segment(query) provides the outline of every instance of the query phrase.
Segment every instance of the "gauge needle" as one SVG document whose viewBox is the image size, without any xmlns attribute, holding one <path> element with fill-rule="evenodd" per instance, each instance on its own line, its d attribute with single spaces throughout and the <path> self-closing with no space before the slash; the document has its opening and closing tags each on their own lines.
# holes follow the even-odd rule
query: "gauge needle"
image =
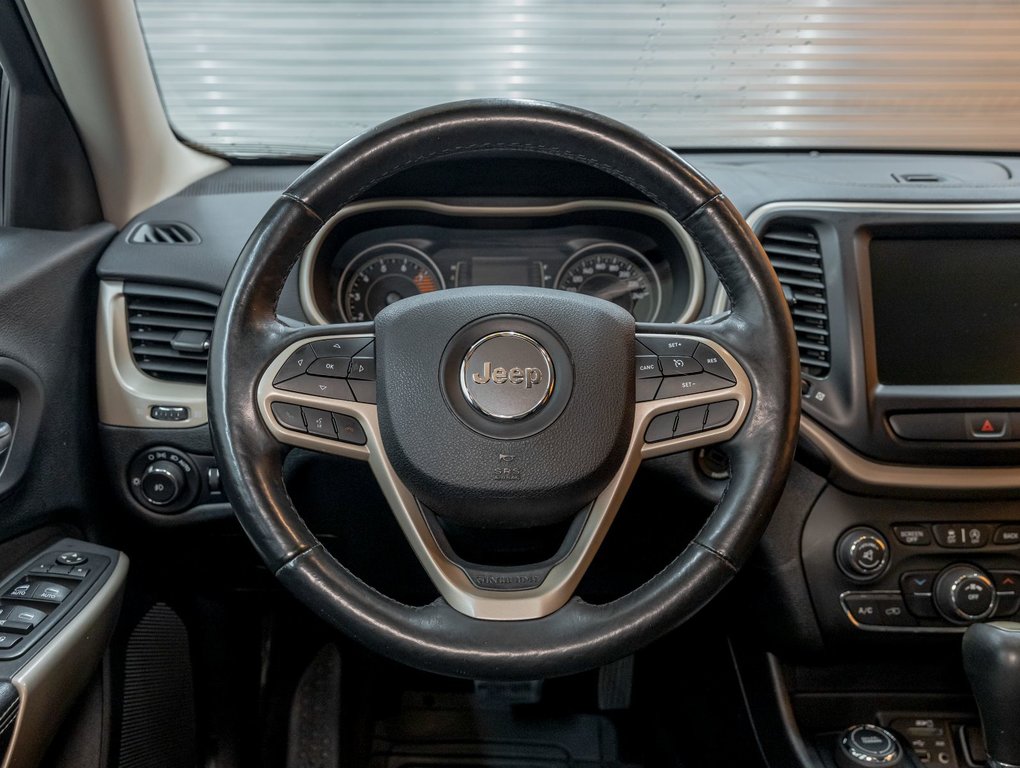
<svg viewBox="0 0 1020 768">
<path fill-rule="evenodd" d="M 625 283 L 617 282 L 598 290 L 594 293 L 590 295 L 609 301 L 614 301 L 615 299 L 631 293 L 631 288 Z"/>
</svg>

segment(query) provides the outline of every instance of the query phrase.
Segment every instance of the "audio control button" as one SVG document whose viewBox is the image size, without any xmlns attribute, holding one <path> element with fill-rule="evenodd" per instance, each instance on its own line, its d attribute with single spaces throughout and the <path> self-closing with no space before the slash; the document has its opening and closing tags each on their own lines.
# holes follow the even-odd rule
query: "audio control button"
<svg viewBox="0 0 1020 768">
<path fill-rule="evenodd" d="M 888 546 L 884 537 L 876 530 L 866 527 L 857 527 L 845 532 L 837 544 L 836 556 L 838 564 L 847 576 L 857 581 L 873 580 L 882 574 L 888 564 Z"/>
</svg>

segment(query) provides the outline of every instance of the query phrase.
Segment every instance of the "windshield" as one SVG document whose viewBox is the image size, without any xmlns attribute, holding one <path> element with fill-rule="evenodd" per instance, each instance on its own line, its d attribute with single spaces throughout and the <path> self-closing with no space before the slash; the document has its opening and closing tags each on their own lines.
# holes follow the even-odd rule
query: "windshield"
<svg viewBox="0 0 1020 768">
<path fill-rule="evenodd" d="M 137 0 L 139 14 L 168 117 L 181 136 L 198 145 L 232 156 L 314 156 L 391 117 L 431 104 L 474 97 L 514 97 L 553 100 L 591 109 L 617 118 L 677 148 L 842 148 L 1014 150 L 1020 148 L 1020 9 L 1014 0 L 987 2 L 936 0 L 861 0 L 620 2 L 548 0 L 363 0 Z"/>
</svg>

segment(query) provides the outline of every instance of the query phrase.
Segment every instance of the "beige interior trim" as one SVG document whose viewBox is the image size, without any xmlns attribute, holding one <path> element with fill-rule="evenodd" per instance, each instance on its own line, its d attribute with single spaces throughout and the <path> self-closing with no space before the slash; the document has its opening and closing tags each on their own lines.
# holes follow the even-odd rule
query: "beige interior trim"
<svg viewBox="0 0 1020 768">
<path fill-rule="evenodd" d="M 990 490 L 1020 490 L 1020 467 L 999 467 L 981 466 L 969 467 L 921 466 L 901 465 L 877 462 L 858 454 L 808 416 L 802 413 L 799 433 L 817 446 L 839 471 L 865 486 L 886 489 L 931 489 L 951 491 Z"/>
<path fill-rule="evenodd" d="M 98 666 L 106 650 L 118 616 L 128 569 L 128 559 L 122 552 L 112 566 L 112 574 L 69 623 L 54 634 L 35 656 L 13 676 L 12 682 L 19 692 L 20 710 L 10 745 L 2 768 L 36 768 L 63 715 L 72 704 Z"/>
<path fill-rule="evenodd" d="M 736 359 L 716 343 L 700 337 L 696 340 L 714 348 L 734 373 L 737 381 L 729 388 L 669 399 L 637 403 L 627 454 L 614 476 L 592 504 L 576 543 L 563 560 L 554 566 L 539 585 L 529 589 L 497 591 L 477 587 L 454 561 L 448 558 L 436 540 L 412 492 L 402 482 L 389 461 L 381 435 L 376 405 L 298 394 L 273 387 L 272 381 L 294 351 L 309 343 L 341 336 L 303 338 L 284 349 L 264 372 L 257 386 L 257 404 L 266 427 L 282 443 L 367 461 L 411 547 L 436 588 L 453 608 L 473 618 L 502 621 L 535 619 L 555 612 L 570 599 L 599 547 L 621 505 L 642 460 L 723 442 L 733 437 L 746 419 L 752 398 L 750 381 Z M 275 421 L 270 406 L 275 402 L 285 402 L 345 414 L 358 419 L 366 435 L 366 446 L 353 445 L 287 429 Z M 731 422 L 719 428 L 654 443 L 645 443 L 644 436 L 650 421 L 660 413 L 726 400 L 736 400 L 739 406 Z"/>
<path fill-rule="evenodd" d="M 133 0 L 25 0 L 25 5 L 84 144 L 96 182 L 105 218 L 121 228 L 134 216 L 199 179 L 229 166 L 223 159 L 199 152 L 181 143 L 169 125 L 153 75 Z"/>
<path fill-rule="evenodd" d="M 101 281 L 100 286 L 96 341 L 97 355 L 98 420 L 103 424 L 117 426 L 168 429 L 179 429 L 199 426 L 207 423 L 206 388 L 202 385 L 160 380 L 144 374 L 137 366 L 132 356 L 128 332 L 126 299 L 121 281 Z M 151 417 L 151 406 L 183 406 L 189 409 L 189 418 L 179 421 L 157 421 Z"/>
</svg>

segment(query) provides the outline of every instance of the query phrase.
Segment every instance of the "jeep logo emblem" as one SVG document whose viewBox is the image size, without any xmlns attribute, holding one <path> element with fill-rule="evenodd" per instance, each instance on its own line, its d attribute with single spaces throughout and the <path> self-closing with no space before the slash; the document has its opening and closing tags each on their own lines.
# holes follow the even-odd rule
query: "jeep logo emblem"
<svg viewBox="0 0 1020 768">
<path fill-rule="evenodd" d="M 512 420 L 524 418 L 540 409 L 548 400 L 552 393 L 554 384 L 554 369 L 548 353 L 537 341 L 522 333 L 506 331 L 487 335 L 472 345 L 462 361 L 460 381 L 462 394 L 474 408 L 488 417 L 498 420 Z"/>
<path fill-rule="evenodd" d="M 472 373 L 472 380 L 477 384 L 485 384 L 491 382 L 495 384 L 504 384 L 523 385 L 529 389 L 542 381 L 542 372 L 537 368 L 528 367 L 524 368 L 513 367 L 508 370 L 502 366 L 493 368 L 490 360 L 483 363 L 482 373 Z"/>
</svg>

